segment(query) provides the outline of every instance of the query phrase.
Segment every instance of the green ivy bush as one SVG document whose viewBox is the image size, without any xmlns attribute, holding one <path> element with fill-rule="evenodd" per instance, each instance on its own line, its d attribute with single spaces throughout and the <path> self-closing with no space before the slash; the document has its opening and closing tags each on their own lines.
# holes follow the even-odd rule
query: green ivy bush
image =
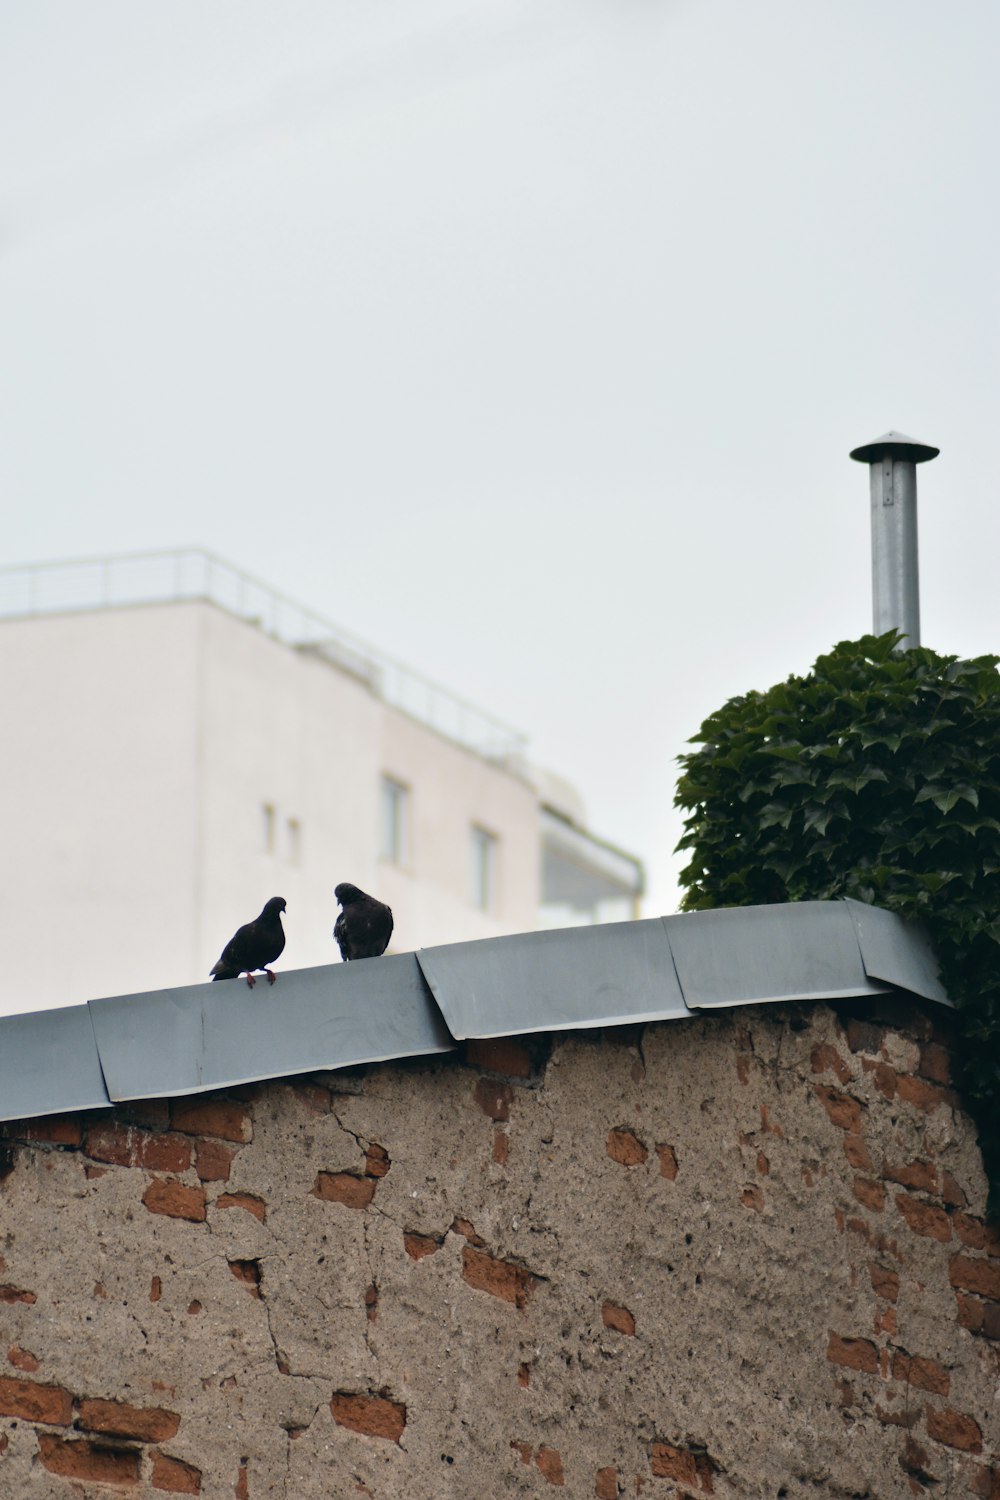
<svg viewBox="0 0 1000 1500">
<path fill-rule="evenodd" d="M 732 699 L 707 719 L 691 742 L 701 747 L 684 755 L 675 801 L 688 815 L 679 848 L 691 853 L 683 875 L 685 910 L 847 896 L 923 920 L 934 942 L 946 988 L 958 1008 L 960 1037 L 959 1086 L 977 1122 L 991 1187 L 991 1213 L 1000 1214 L 1000 677 L 994 655 L 964 661 L 923 648 L 900 650 L 897 633 L 842 643 L 817 660 L 811 673 Z"/>
</svg>

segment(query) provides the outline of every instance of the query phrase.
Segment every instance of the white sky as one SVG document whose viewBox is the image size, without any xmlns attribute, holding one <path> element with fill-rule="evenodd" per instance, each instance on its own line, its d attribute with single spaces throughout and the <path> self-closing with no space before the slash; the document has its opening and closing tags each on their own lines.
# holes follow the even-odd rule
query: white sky
<svg viewBox="0 0 1000 1500">
<path fill-rule="evenodd" d="M 802 670 L 835 641 L 871 628 L 867 473 L 847 451 L 893 426 L 943 450 L 920 474 L 923 641 L 965 655 L 999 647 L 996 494 L 1000 7 L 988 0 L 616 0 L 171 0 L 10 0 L 0 10 L 0 563 L 182 544 L 207 546 L 529 732 L 533 755 L 580 786 L 594 830 L 642 855 L 650 873 L 649 913 L 675 908 L 675 757 L 706 714 L 732 695 Z"/>
</svg>

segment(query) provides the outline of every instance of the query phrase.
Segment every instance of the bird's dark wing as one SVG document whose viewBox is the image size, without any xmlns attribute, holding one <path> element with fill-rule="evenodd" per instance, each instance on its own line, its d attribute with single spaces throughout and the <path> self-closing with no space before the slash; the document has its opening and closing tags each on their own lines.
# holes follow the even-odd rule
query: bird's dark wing
<svg viewBox="0 0 1000 1500">
<path fill-rule="evenodd" d="M 240 927 L 224 948 L 221 957 L 211 971 L 213 979 L 224 979 L 238 977 L 240 973 L 248 971 L 248 959 L 253 946 L 253 936 L 256 923 L 249 923 Z"/>
<path fill-rule="evenodd" d="M 219 960 L 211 972 L 213 979 L 234 978 L 245 972 L 249 973 L 263 969 L 279 957 L 285 946 L 285 937 L 279 916 L 275 916 L 273 922 L 265 922 L 259 918 L 240 927 L 223 951 Z"/>
<path fill-rule="evenodd" d="M 347 911 L 342 911 L 336 920 L 333 930 L 333 936 L 340 950 L 342 960 L 347 961 L 352 957 L 351 950 L 351 941 L 347 921 Z"/>
</svg>

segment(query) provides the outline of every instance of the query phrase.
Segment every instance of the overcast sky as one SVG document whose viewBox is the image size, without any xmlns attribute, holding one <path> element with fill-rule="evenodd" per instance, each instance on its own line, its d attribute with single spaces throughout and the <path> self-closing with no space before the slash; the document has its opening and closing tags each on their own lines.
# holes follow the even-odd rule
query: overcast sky
<svg viewBox="0 0 1000 1500">
<path fill-rule="evenodd" d="M 943 450 L 919 472 L 923 642 L 965 655 L 999 648 L 997 487 L 1000 7 L 992 0 L 343 0 L 8 1 L 0 10 L 0 563 L 184 544 L 209 547 L 527 731 L 534 756 L 579 786 L 594 830 L 643 856 L 650 875 L 649 913 L 676 907 L 675 757 L 706 715 L 732 695 L 805 669 L 823 649 L 871 628 L 867 473 L 847 451 L 893 426 Z"/>
</svg>

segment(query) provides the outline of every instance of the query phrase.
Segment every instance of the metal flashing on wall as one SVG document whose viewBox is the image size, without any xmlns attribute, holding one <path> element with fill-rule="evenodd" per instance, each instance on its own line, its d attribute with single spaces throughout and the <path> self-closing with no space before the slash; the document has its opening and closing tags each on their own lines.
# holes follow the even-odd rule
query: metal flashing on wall
<svg viewBox="0 0 1000 1500">
<path fill-rule="evenodd" d="M 700 1010 L 786 1001 L 833 1000 L 893 992 L 949 1005 L 928 939 L 921 928 L 885 911 L 848 900 L 726 909 L 638 921 L 520 934 L 362 961 L 280 973 L 273 988 L 260 978 L 252 991 L 241 979 L 109 998 L 63 1009 L 0 1018 L 0 1120 L 106 1107 L 113 1102 L 187 1095 L 252 1082 L 451 1051 L 455 1040 L 686 1019 Z"/>
<path fill-rule="evenodd" d="M 417 957 L 453 1036 L 480 1038 L 645 1021 L 678 1019 L 690 1015 L 678 984 L 662 920 L 648 920 L 527 933 L 419 950 Z"/>
<path fill-rule="evenodd" d="M 843 903 L 852 917 L 865 969 L 869 976 L 930 1000 L 954 1008 L 939 978 L 939 966 L 929 938 L 923 928 L 889 911 L 847 898 Z"/>
<path fill-rule="evenodd" d="M 414 954 L 282 972 L 273 986 L 260 978 L 252 990 L 240 979 L 91 1001 L 94 1026 L 111 1100 L 118 1101 L 181 1095 L 314 1071 L 451 1051 L 453 1044 L 426 987 Z"/>
<path fill-rule="evenodd" d="M 0 1022 L 0 1120 L 15 1120 L 110 1106 L 111 1101 L 105 1083 L 88 1005 L 82 1005 L 5 1017 Z"/>
<path fill-rule="evenodd" d="M 887 986 L 866 974 L 850 914 L 842 901 L 810 902 L 713 910 L 663 918 L 686 1003 L 693 1009 L 800 1000 L 849 998 L 884 993 Z"/>
</svg>

